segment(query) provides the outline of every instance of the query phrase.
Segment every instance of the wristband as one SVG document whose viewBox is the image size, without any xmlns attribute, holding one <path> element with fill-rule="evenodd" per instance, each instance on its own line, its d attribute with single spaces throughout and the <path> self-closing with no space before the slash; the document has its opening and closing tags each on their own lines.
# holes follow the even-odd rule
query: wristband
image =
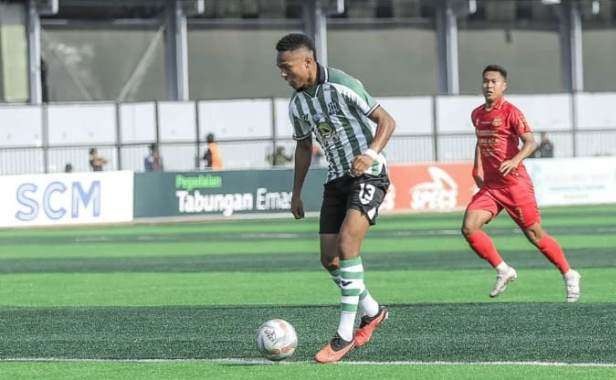
<svg viewBox="0 0 616 380">
<path fill-rule="evenodd" d="M 363 154 L 368 156 L 373 159 L 373 160 L 378 161 L 379 157 L 378 153 L 374 150 L 372 149 L 368 149 L 364 151 Z"/>
</svg>

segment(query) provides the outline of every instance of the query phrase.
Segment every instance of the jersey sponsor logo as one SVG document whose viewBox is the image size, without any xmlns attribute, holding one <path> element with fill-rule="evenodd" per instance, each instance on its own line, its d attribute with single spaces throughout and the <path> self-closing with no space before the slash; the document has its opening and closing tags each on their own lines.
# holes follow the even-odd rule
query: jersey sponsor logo
<svg viewBox="0 0 616 380">
<path fill-rule="evenodd" d="M 495 131 L 487 130 L 478 130 L 477 133 L 478 136 L 482 137 L 486 137 L 495 136 L 497 133 Z"/>
<path fill-rule="evenodd" d="M 491 125 L 495 127 L 498 127 L 502 125 L 502 120 L 498 117 L 497 117 L 492 120 Z"/>
</svg>

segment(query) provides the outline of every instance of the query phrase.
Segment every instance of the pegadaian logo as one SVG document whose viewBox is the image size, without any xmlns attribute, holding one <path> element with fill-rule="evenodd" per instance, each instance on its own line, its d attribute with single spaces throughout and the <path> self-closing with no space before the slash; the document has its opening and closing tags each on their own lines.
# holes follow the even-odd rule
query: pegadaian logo
<svg viewBox="0 0 616 380">
<path fill-rule="evenodd" d="M 214 175 L 202 175 L 194 176 L 175 175 L 175 185 L 176 189 L 180 189 L 184 190 L 191 191 L 195 189 L 210 188 L 222 188 L 222 177 Z"/>
</svg>

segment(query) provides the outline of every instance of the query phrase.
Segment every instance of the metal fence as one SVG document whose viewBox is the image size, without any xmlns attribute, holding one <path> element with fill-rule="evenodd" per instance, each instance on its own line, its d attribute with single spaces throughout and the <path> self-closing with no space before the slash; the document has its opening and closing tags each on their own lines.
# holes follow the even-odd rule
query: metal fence
<svg viewBox="0 0 616 380">
<path fill-rule="evenodd" d="M 165 170 L 187 171 L 204 169 L 201 157 L 206 149 L 205 135 L 212 130 L 217 133 L 225 169 L 266 168 L 272 166 L 271 156 L 277 147 L 283 147 L 287 155 L 292 155 L 295 147 L 287 117 L 285 99 L 254 99 L 221 104 L 214 101 L 199 102 L 127 103 L 110 103 L 0 107 L 0 175 L 61 172 L 69 162 L 75 171 L 89 171 L 88 151 L 93 146 L 109 161 L 103 170 L 144 170 L 144 162 L 150 143 L 158 143 Z M 386 150 L 388 162 L 395 163 L 472 160 L 474 153 L 475 139 L 474 132 L 467 115 L 472 108 L 459 106 L 457 97 L 448 97 L 444 103 L 442 97 L 432 97 L 420 107 L 424 112 L 410 106 L 415 98 L 404 99 L 398 98 L 398 104 L 391 110 L 399 125 Z M 546 106 L 543 114 L 526 114 L 536 133 L 546 130 L 555 147 L 555 157 L 597 156 L 616 155 L 616 120 L 616 115 L 610 112 L 600 114 L 585 109 L 585 114 L 599 117 L 596 122 L 584 118 L 574 102 L 559 102 L 571 108 L 557 109 Z M 565 121 L 551 122 L 551 113 L 566 115 Z M 476 104 L 476 97 L 463 99 L 467 104 Z M 608 94 L 604 102 L 611 102 L 615 94 Z M 531 100 L 540 102 L 546 100 L 535 96 Z M 142 110 L 134 114 L 127 112 L 134 108 Z M 215 107 L 223 107 L 219 117 Z M 383 98 L 383 103 L 390 104 L 387 98 Z"/>
</svg>

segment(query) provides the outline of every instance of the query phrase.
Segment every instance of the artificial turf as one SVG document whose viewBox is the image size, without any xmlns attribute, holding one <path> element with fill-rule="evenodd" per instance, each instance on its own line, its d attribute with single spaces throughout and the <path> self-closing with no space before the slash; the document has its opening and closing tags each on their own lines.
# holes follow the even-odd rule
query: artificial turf
<svg viewBox="0 0 616 380">
<path fill-rule="evenodd" d="M 0 230 L 0 360 L 0 373 L 11 378 L 29 377 L 62 378 L 139 378 L 164 377 L 267 378 L 292 376 L 333 378 L 344 374 L 359 378 L 392 377 L 440 378 L 454 374 L 456 378 L 498 377 L 519 378 L 537 377 L 608 378 L 615 375 L 613 368 L 477 365 L 470 362 L 552 362 L 616 364 L 616 328 L 612 322 L 616 309 L 616 206 L 550 208 L 543 211 L 544 227 L 560 240 L 571 262 L 583 275 L 581 303 L 573 305 L 564 304 L 564 285 L 559 275 L 505 216 L 487 226 L 504 258 L 518 269 L 519 277 L 499 299 L 491 300 L 487 296 L 495 274 L 471 252 L 459 234 L 460 213 L 382 216 L 363 245 L 366 279 L 372 294 L 391 307 L 392 315 L 371 344 L 351 354 L 347 361 L 383 361 L 461 362 L 455 365 L 370 365 L 319 367 L 305 363 L 336 329 L 338 293 L 318 264 L 317 220 L 312 217 L 298 222 L 287 219 L 223 221 L 180 224 L 129 225 L 87 228 Z M 295 325 L 301 342 L 291 365 L 273 366 L 208 362 L 195 359 L 258 358 L 253 341 L 255 328 L 267 318 L 283 317 Z M 181 362 L 6 362 L 31 358 L 88 359 L 186 359 Z"/>
</svg>

